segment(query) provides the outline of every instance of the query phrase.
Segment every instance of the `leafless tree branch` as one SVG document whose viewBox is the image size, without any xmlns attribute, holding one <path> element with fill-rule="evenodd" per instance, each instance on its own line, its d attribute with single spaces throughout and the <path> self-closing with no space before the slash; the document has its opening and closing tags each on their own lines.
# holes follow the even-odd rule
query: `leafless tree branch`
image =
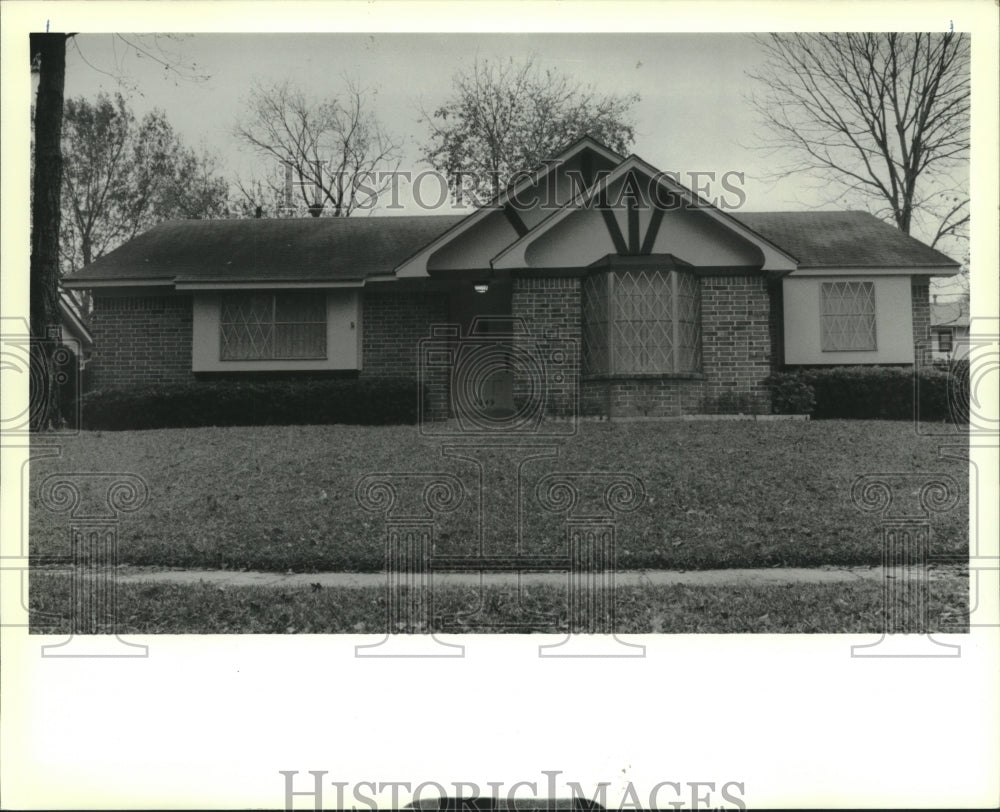
<svg viewBox="0 0 1000 812">
<path fill-rule="evenodd" d="M 378 198 L 391 184 L 390 173 L 399 169 L 400 146 L 379 123 L 372 109 L 370 94 L 356 82 L 345 79 L 343 91 L 338 95 L 321 100 L 310 98 L 289 82 L 255 82 L 246 103 L 246 113 L 233 127 L 235 137 L 260 155 L 274 160 L 278 166 L 291 168 L 302 205 L 315 215 L 349 216 L 357 210 L 370 210 L 377 205 Z"/>
<path fill-rule="evenodd" d="M 749 100 L 761 118 L 767 134 L 759 145 L 771 155 L 785 155 L 790 162 L 778 170 L 807 172 L 830 186 L 831 194 L 854 196 L 866 201 L 905 233 L 910 233 L 918 211 L 936 217 L 938 225 L 927 234 L 933 245 L 946 236 L 959 237 L 968 221 L 967 181 L 969 138 L 969 39 L 961 34 L 899 34 L 853 33 L 849 34 L 776 34 L 756 38 L 767 58 L 761 68 L 748 74 L 757 84 Z M 963 189 L 955 198 L 944 191 L 957 183 Z"/>
</svg>

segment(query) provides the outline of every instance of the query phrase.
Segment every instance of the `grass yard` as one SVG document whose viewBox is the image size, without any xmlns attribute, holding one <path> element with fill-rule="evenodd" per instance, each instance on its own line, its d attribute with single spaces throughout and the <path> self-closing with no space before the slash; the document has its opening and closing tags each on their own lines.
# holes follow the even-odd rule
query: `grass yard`
<svg viewBox="0 0 1000 812">
<path fill-rule="evenodd" d="M 852 582 L 832 584 L 616 587 L 616 630 L 620 633 L 878 633 L 884 628 L 882 588 L 878 582 Z M 327 588 L 219 587 L 203 583 L 194 585 L 128 583 L 118 585 L 118 632 L 136 634 L 207 634 L 211 633 L 278 634 L 292 633 L 335 634 L 385 633 L 386 627 L 385 588 L 331 589 Z M 434 590 L 435 631 L 489 633 L 551 633 L 567 630 L 567 597 L 565 589 L 543 584 L 522 589 L 520 605 L 514 588 L 488 586 L 484 590 L 449 587 Z M 37 572 L 30 577 L 31 633 L 69 633 L 70 577 Z M 929 580 L 927 609 L 928 632 L 967 632 L 968 580 L 964 575 Z"/>
<path fill-rule="evenodd" d="M 967 466 L 938 456 L 936 439 L 916 436 L 910 423 L 865 421 L 755 422 L 729 421 L 581 425 L 579 435 L 564 442 L 558 459 L 539 459 L 525 465 L 523 553 L 564 554 L 567 547 L 561 518 L 542 513 L 534 497 L 534 481 L 552 471 L 605 471 L 633 473 L 645 483 L 646 501 L 637 511 L 620 516 L 617 549 L 618 567 L 684 569 L 879 564 L 881 553 L 877 516 L 859 512 L 851 502 L 850 488 L 858 474 L 884 472 L 948 473 L 961 483 L 967 481 Z M 51 472 L 132 472 L 145 478 L 151 493 L 146 507 L 121 519 L 119 560 L 122 564 L 277 571 L 378 571 L 384 564 L 384 516 L 364 511 L 354 500 L 358 479 L 372 472 L 450 472 L 460 477 L 469 493 L 474 492 L 478 472 L 470 463 L 442 457 L 440 442 L 420 438 L 414 427 L 297 426 L 184 429 L 134 432 L 88 432 L 63 441 L 61 457 L 39 460 L 31 469 L 30 549 L 33 556 L 67 556 L 69 517 L 47 511 L 38 501 L 38 484 Z M 495 470 L 504 474 L 503 487 L 490 494 L 487 551 L 512 551 L 516 543 L 515 478 L 507 458 L 498 460 Z M 476 499 L 468 499 L 459 509 L 443 518 L 436 530 L 437 554 L 472 555 L 479 547 Z M 965 491 L 956 509 L 933 518 L 933 554 L 966 555 L 968 548 L 968 500 Z M 158 585 L 146 596 L 167 599 L 170 589 Z M 297 596 L 291 604 L 303 608 L 320 596 Z M 719 592 L 717 601 L 732 600 L 732 589 Z"/>
</svg>

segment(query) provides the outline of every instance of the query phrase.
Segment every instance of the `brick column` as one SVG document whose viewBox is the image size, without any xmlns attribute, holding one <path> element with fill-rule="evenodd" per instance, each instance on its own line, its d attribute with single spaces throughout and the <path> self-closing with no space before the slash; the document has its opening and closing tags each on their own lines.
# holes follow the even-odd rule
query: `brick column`
<svg viewBox="0 0 1000 812">
<path fill-rule="evenodd" d="M 784 333 L 783 310 L 783 281 L 779 279 L 768 284 L 768 290 L 770 302 L 769 331 L 771 346 L 770 351 L 771 355 L 770 366 L 772 371 L 780 370 L 784 363 Z"/>
<path fill-rule="evenodd" d="M 929 284 L 925 279 L 913 277 L 911 286 L 912 318 L 914 350 L 914 362 L 928 364 L 932 361 L 932 354 L 930 350 L 930 307 Z"/>
<path fill-rule="evenodd" d="M 512 281 L 512 316 L 523 319 L 529 333 L 520 340 L 541 358 L 556 363 L 544 363 L 544 381 L 535 381 L 528 378 L 526 370 L 518 369 L 514 383 L 514 399 L 516 405 L 536 395 L 538 383 L 544 384 L 546 414 L 562 416 L 577 416 L 579 389 L 581 325 L 581 287 L 579 278 L 516 277 Z"/>
<path fill-rule="evenodd" d="M 759 275 L 707 276 L 701 278 L 702 339 L 703 372 L 705 376 L 705 411 L 709 413 L 723 413 L 749 410 L 758 413 L 770 413 L 770 395 L 762 382 L 770 375 L 772 360 L 771 320 L 771 302 L 765 277 Z"/>
</svg>

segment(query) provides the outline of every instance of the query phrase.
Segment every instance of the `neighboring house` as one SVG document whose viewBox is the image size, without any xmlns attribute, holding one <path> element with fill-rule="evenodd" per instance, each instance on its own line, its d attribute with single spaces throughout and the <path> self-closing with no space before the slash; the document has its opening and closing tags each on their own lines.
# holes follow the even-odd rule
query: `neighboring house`
<svg viewBox="0 0 1000 812">
<path fill-rule="evenodd" d="M 968 357 L 969 351 L 969 302 L 966 297 L 950 301 L 940 301 L 936 295 L 930 307 L 931 350 L 933 361 L 946 361 Z"/>
<path fill-rule="evenodd" d="M 80 371 L 86 369 L 92 354 L 94 342 L 90 331 L 76 303 L 70 294 L 65 291 L 60 291 L 59 305 L 60 317 L 60 331 L 62 342 L 77 358 Z"/>
<path fill-rule="evenodd" d="M 94 388 L 189 382 L 226 375 L 351 374 L 367 378 L 418 377 L 439 394 L 436 416 L 462 408 L 521 409 L 541 392 L 548 412 L 609 416 L 658 416 L 729 410 L 769 411 L 766 376 L 787 365 L 913 364 L 915 342 L 928 340 L 930 277 L 955 275 L 958 263 L 864 212 L 822 212 L 730 213 L 699 200 L 692 192 L 634 155 L 626 158 L 584 137 L 490 204 L 468 215 L 174 221 L 157 226 L 64 280 L 67 287 L 92 290 L 95 346 L 92 372 Z M 461 338 L 437 328 L 446 322 L 460 326 Z"/>
</svg>

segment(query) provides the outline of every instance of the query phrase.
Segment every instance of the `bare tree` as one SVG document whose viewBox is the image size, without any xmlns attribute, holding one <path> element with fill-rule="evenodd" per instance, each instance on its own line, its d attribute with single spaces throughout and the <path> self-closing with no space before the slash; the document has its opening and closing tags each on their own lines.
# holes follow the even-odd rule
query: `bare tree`
<svg viewBox="0 0 1000 812">
<path fill-rule="evenodd" d="M 299 200 L 293 194 L 293 175 L 291 167 L 278 165 L 269 161 L 264 166 L 247 173 L 234 173 L 231 183 L 234 193 L 233 207 L 241 216 L 282 217 L 303 216 L 302 207 L 296 204 Z"/>
<path fill-rule="evenodd" d="M 323 100 L 311 98 L 289 82 L 255 83 L 246 102 L 247 114 L 234 126 L 234 136 L 261 155 L 275 160 L 280 167 L 291 167 L 297 197 L 313 216 L 319 216 L 325 211 L 334 216 L 349 216 L 357 210 L 371 209 L 392 181 L 390 174 L 399 168 L 400 147 L 381 126 L 371 108 L 369 96 L 356 82 L 346 81 L 342 94 Z"/>
<path fill-rule="evenodd" d="M 447 175 L 453 195 L 460 201 L 463 193 L 480 202 L 504 188 L 516 172 L 534 169 L 561 147 L 587 134 L 622 153 L 634 142 L 633 105 L 639 101 L 639 95 L 600 94 L 596 90 L 554 70 L 542 70 L 534 56 L 522 62 L 476 60 L 471 69 L 455 74 L 451 99 L 432 112 L 421 111 L 423 120 L 430 126 L 431 136 L 423 151 L 423 158 L 439 171 Z"/>
<path fill-rule="evenodd" d="M 63 174 L 62 135 L 67 41 L 80 48 L 74 33 L 31 33 L 30 38 L 30 69 L 38 78 L 38 88 L 32 114 L 32 175 L 30 197 L 31 241 L 30 268 L 30 332 L 34 341 L 31 354 L 31 397 L 30 425 L 33 431 L 46 429 L 60 421 L 55 372 L 52 360 L 52 342 L 44 340 L 57 333 L 60 321 L 59 300 L 61 205 Z M 138 56 L 150 58 L 162 65 L 166 74 L 193 79 L 206 78 L 196 69 L 186 72 L 182 63 L 164 50 L 161 44 L 172 38 L 159 35 L 127 37 L 115 34 L 113 42 L 119 41 Z M 92 66 L 80 52 L 83 61 Z"/>
<path fill-rule="evenodd" d="M 31 399 L 36 405 L 30 413 L 31 429 L 36 431 L 46 428 L 59 417 L 51 343 L 45 340 L 58 329 L 60 318 L 58 302 L 60 205 L 63 165 L 60 145 L 64 99 L 66 38 L 71 35 L 51 33 L 34 34 L 30 35 L 31 69 L 38 74 L 39 81 L 33 119 L 33 155 L 31 199 L 30 308 L 30 332 L 35 341 L 30 355 L 32 392 Z"/>
<path fill-rule="evenodd" d="M 855 33 L 847 34 L 776 34 L 756 38 L 767 56 L 762 68 L 748 74 L 760 87 L 750 98 L 769 134 L 763 145 L 791 159 L 778 173 L 807 172 L 828 186 L 836 199 L 856 195 L 870 204 L 874 213 L 892 222 L 906 234 L 917 231 L 935 247 L 946 238 L 966 239 L 969 219 L 968 174 L 969 126 L 969 40 L 961 34 L 895 33 Z"/>
<path fill-rule="evenodd" d="M 177 34 L 119 34 L 110 35 L 112 49 L 111 64 L 95 64 L 81 46 L 79 37 L 74 37 L 70 40 L 74 51 L 89 68 L 114 80 L 118 87 L 128 95 L 134 93 L 144 96 L 141 88 L 130 72 L 128 63 L 134 60 L 151 62 L 163 69 L 163 79 L 172 80 L 175 86 L 180 82 L 203 82 L 211 78 L 202 66 L 184 53 L 184 45 L 193 35 Z"/>
<path fill-rule="evenodd" d="M 214 157 L 198 153 L 184 145 L 161 110 L 153 110 L 138 121 L 123 96 L 101 94 L 92 102 L 82 97 L 66 100 L 63 117 L 63 205 L 61 251 L 67 272 L 85 266 L 160 221 L 175 218 L 219 217 L 226 213 L 228 186 L 216 173 Z"/>
</svg>

